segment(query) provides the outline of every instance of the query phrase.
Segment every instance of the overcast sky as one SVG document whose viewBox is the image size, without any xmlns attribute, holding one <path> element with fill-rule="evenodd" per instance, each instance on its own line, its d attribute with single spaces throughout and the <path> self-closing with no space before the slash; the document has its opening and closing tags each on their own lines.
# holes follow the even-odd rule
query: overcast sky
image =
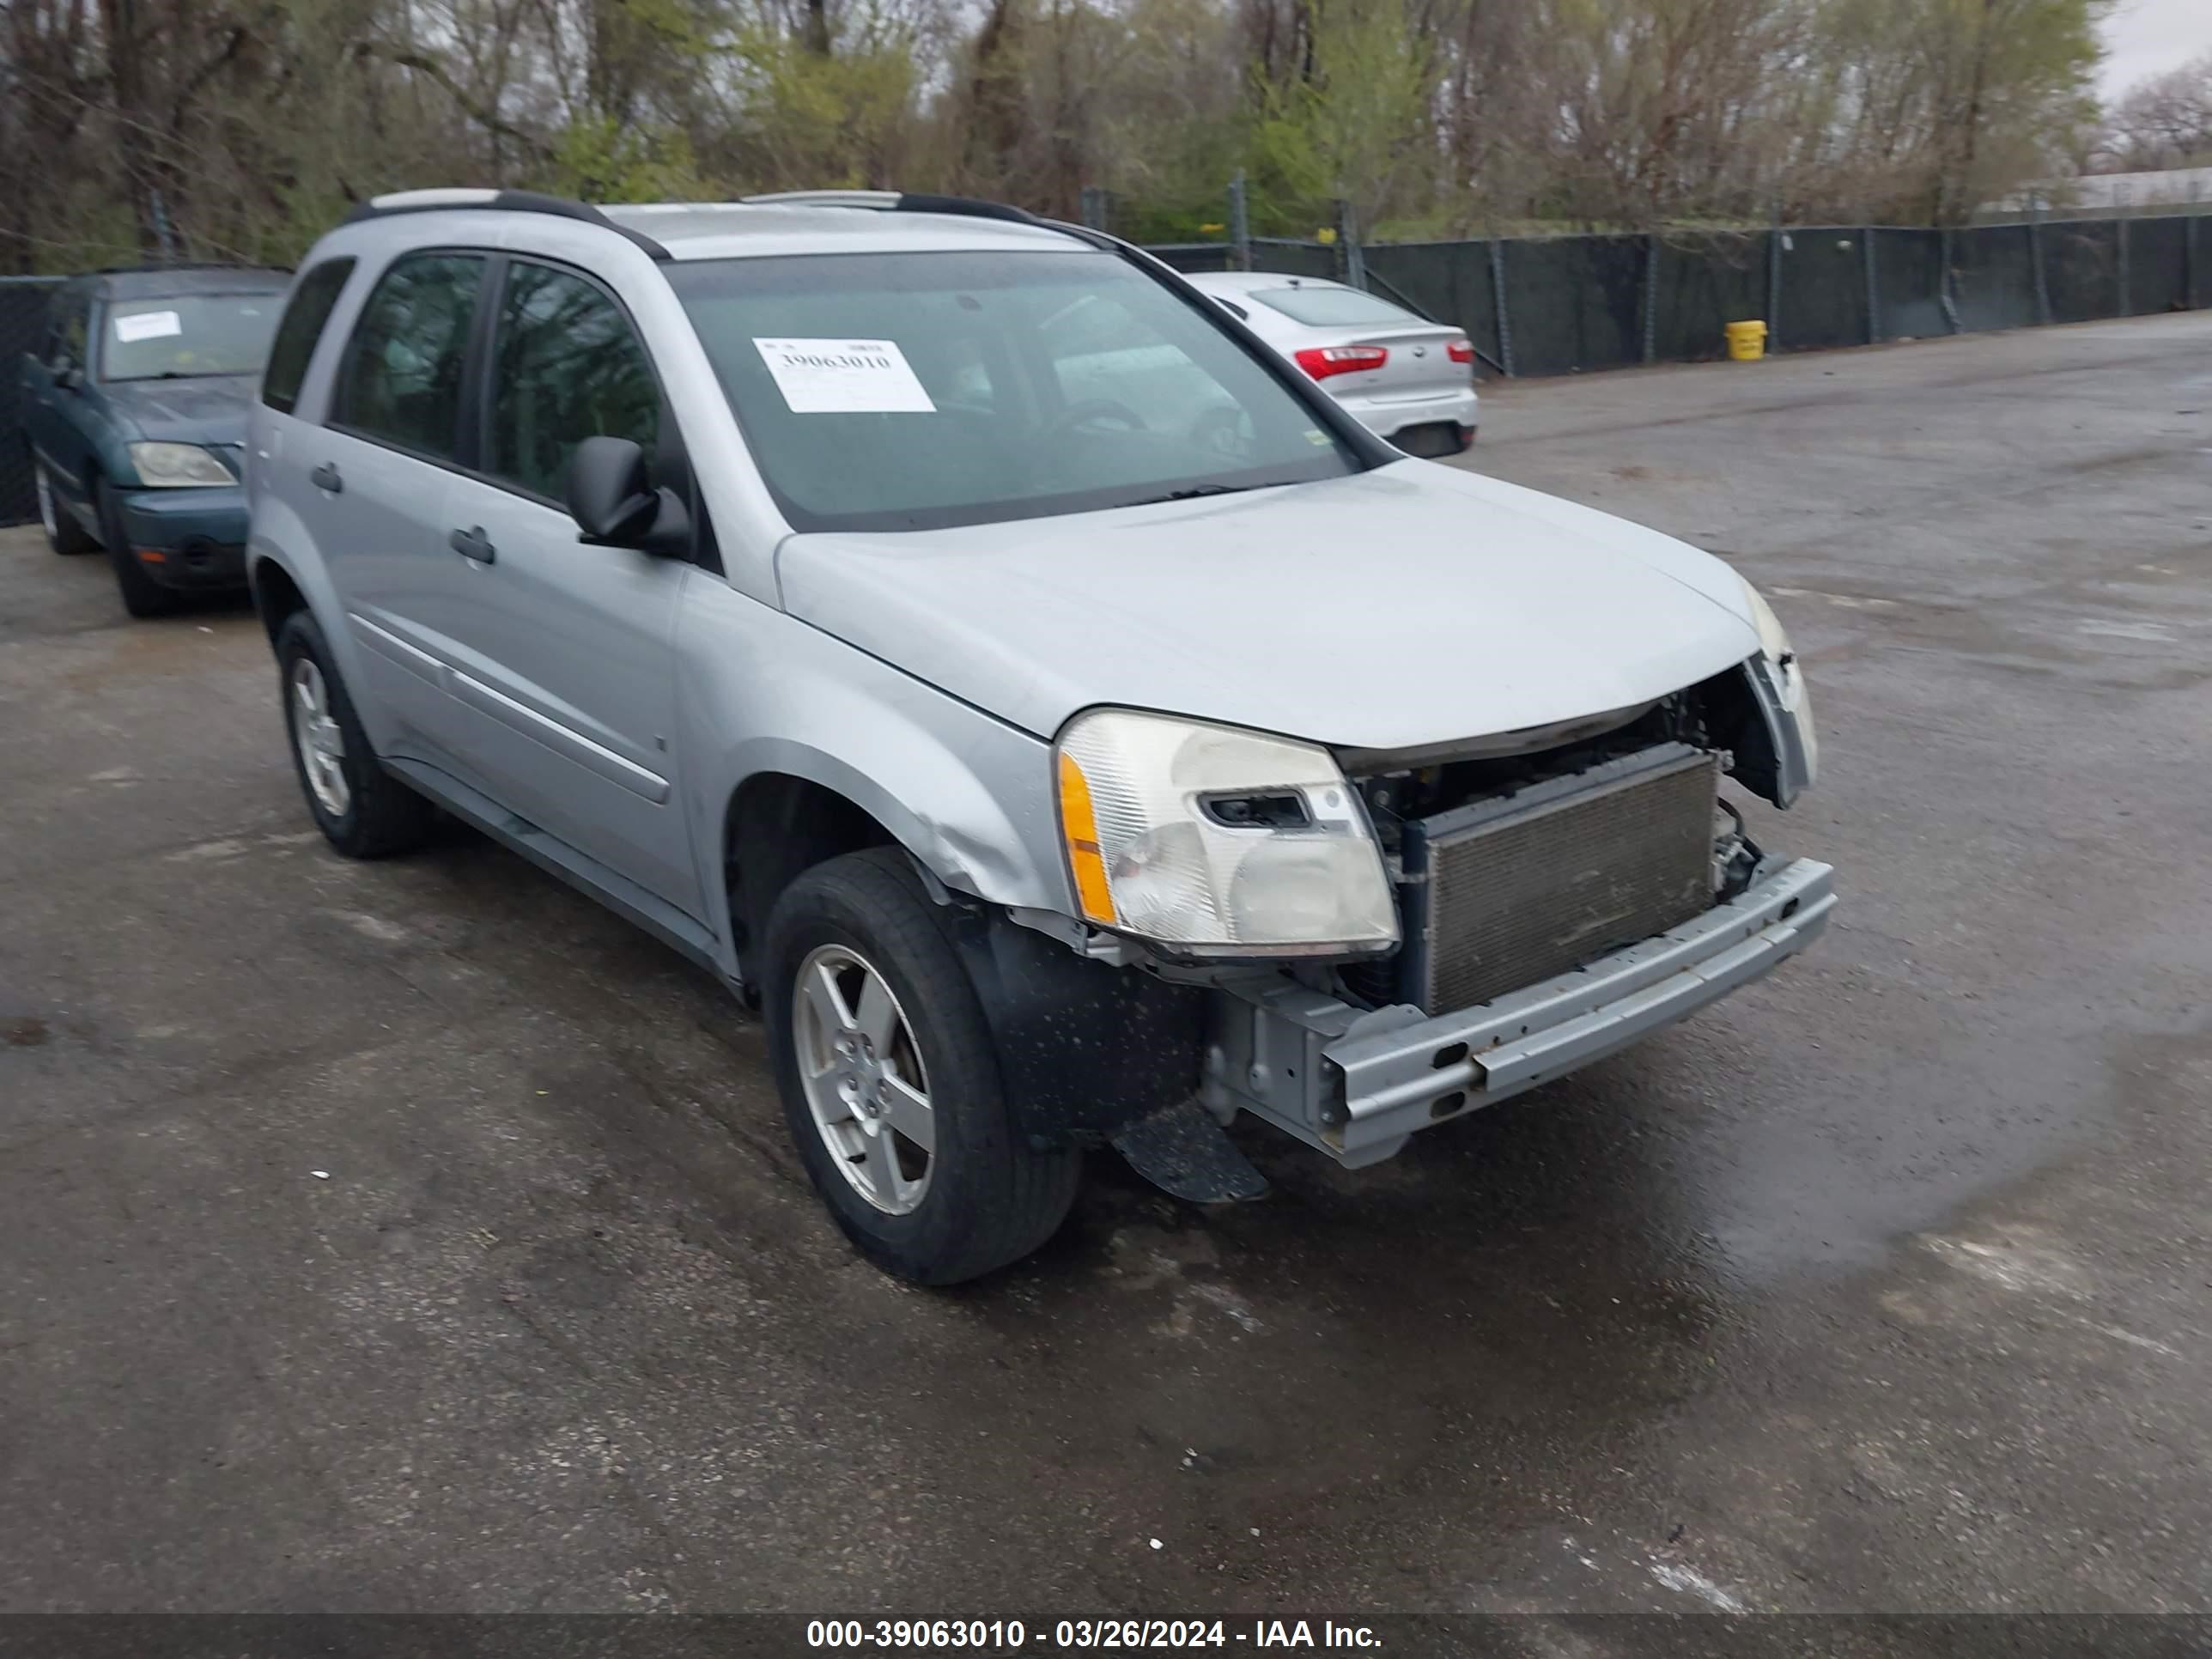
<svg viewBox="0 0 2212 1659">
<path fill-rule="evenodd" d="M 2107 97 L 2120 94 L 2147 76 L 2172 68 L 2212 49 L 2212 0 L 2122 0 L 2105 30 L 2108 54 L 2102 68 L 2101 82 Z"/>
</svg>

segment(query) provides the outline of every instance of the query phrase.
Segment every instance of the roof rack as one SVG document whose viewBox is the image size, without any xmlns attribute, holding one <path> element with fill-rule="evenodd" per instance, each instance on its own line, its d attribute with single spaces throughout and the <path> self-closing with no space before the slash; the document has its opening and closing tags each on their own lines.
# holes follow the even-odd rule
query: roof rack
<svg viewBox="0 0 2212 1659">
<path fill-rule="evenodd" d="M 393 192 L 374 197 L 356 205 L 343 222 L 351 223 L 398 214 L 447 210 L 486 210 L 532 212 L 574 220 L 610 230 L 635 243 L 655 260 L 666 261 L 672 257 L 661 244 L 613 221 L 593 206 L 577 201 L 533 191 L 487 188 L 449 187 Z"/>
<path fill-rule="evenodd" d="M 757 194 L 739 198 L 744 204 L 805 206 L 839 206 L 887 211 L 920 212 L 984 218 L 1040 226 L 1048 222 L 1018 207 L 977 198 L 881 190 L 830 189 Z"/>
<path fill-rule="evenodd" d="M 276 267 L 248 266 L 232 262 L 207 260 L 177 260 L 103 266 L 88 274 L 100 276 L 162 273 L 216 270 L 245 271 L 270 270 Z"/>
</svg>

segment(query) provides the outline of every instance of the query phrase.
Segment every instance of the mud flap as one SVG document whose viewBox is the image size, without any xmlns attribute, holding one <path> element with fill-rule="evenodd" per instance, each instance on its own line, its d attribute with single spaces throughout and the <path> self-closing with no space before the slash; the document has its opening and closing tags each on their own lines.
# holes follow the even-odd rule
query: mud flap
<svg viewBox="0 0 2212 1659">
<path fill-rule="evenodd" d="M 1111 1144 L 1137 1171 L 1173 1196 L 1192 1202 L 1208 1203 L 1254 1200 L 1266 1195 L 1270 1186 L 1195 1097 L 1189 1097 L 1134 1121 L 1111 1137 Z"/>
</svg>

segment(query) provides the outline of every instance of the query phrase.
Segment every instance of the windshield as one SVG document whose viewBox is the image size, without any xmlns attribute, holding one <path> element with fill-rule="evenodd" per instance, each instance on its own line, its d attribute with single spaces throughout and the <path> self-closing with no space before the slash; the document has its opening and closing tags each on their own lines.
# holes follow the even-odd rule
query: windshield
<svg viewBox="0 0 2212 1659">
<path fill-rule="evenodd" d="M 690 316 L 778 505 L 796 530 L 918 530 L 1041 516 L 1343 476 L 1365 465 L 1298 397 L 1202 310 L 1109 252 L 1073 251 L 803 256 L 674 264 L 666 273 Z"/>
<path fill-rule="evenodd" d="M 167 295 L 116 301 L 109 304 L 103 334 L 100 379 L 108 382 L 165 378 L 253 374 L 261 371 L 282 307 L 282 291 Z"/>
<path fill-rule="evenodd" d="M 1252 292 L 1249 297 L 1306 325 L 1322 327 L 1419 323 L 1423 320 L 1401 307 L 1357 289 L 1331 286 L 1281 288 Z"/>
</svg>

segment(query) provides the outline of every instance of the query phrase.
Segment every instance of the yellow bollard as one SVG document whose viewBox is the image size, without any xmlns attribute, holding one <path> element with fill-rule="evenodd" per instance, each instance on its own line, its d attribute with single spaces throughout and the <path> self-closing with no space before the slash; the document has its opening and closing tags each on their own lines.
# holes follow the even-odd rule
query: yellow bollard
<svg viewBox="0 0 2212 1659">
<path fill-rule="evenodd" d="M 1734 361 L 1745 362 L 1760 360 L 1765 355 L 1767 325 L 1764 320 L 1749 320 L 1728 323 L 1725 327 L 1729 358 Z"/>
</svg>

